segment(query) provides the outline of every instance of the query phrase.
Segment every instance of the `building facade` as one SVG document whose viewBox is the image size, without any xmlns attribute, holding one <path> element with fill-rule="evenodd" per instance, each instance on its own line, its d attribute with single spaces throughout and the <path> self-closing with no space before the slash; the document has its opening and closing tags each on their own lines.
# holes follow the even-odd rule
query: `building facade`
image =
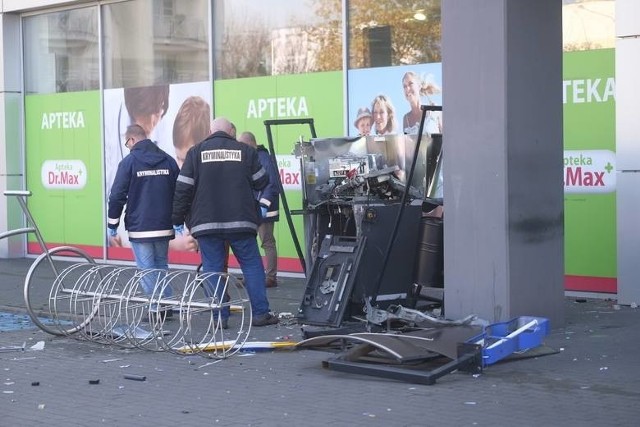
<svg viewBox="0 0 640 427">
<path fill-rule="evenodd" d="M 3 126 L 0 145 L 5 154 L 0 162 L 0 188 L 29 190 L 33 193 L 28 204 L 49 246 L 75 245 L 101 260 L 132 261 L 129 247 L 109 248 L 105 232 L 106 200 L 117 164 L 126 154 L 122 138 L 125 127 L 132 122 L 143 124 L 153 141 L 178 159 L 185 146 L 200 138 L 183 124 L 225 115 L 234 122 L 239 131 L 254 131 L 260 144 L 266 144 L 265 119 L 313 118 L 319 136 L 359 135 L 356 123 L 359 110 L 373 112 L 373 99 L 382 94 L 391 104 L 388 133 L 415 133 L 410 117 L 409 75 L 421 89 L 419 102 L 441 105 L 446 83 L 442 81 L 441 0 L 367 2 L 363 0 L 314 0 L 309 2 L 232 0 L 4 1 L 2 7 L 2 85 L 0 91 Z M 616 178 L 620 158 L 616 154 L 616 75 L 620 67 L 616 53 L 616 8 L 633 0 L 564 1 L 563 6 L 563 88 L 540 87 L 539 90 L 562 91 L 564 104 L 565 290 L 618 294 L 618 268 L 628 246 L 619 246 L 620 195 Z M 280 175 L 292 209 L 300 208 L 300 168 L 292 152 L 294 141 L 312 136 L 304 125 L 275 129 L 274 142 Z M 285 221 L 281 221 L 276 228 L 281 270 L 294 273 L 302 271 Z M 35 255 L 41 250 L 34 239 L 0 241 L 0 257 Z M 4 199 L 0 201 L 0 230 L 22 224 L 21 211 Z M 171 250 L 171 263 L 198 265 L 198 254 L 181 250 L 179 243 Z M 431 132 L 445 133 L 446 112 L 432 121 Z M 294 222 L 301 230 L 301 219 L 294 217 Z"/>
</svg>

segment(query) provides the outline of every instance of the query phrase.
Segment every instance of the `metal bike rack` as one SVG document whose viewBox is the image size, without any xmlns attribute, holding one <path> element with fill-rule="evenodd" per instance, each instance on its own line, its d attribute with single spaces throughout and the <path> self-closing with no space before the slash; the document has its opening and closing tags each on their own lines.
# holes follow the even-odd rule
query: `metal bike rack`
<svg viewBox="0 0 640 427">
<path fill-rule="evenodd" d="M 251 325 L 250 301 L 244 287 L 231 275 L 224 273 L 203 273 L 186 271 L 142 270 L 128 266 L 98 265 L 93 258 L 81 249 L 70 246 L 48 248 L 26 204 L 26 198 L 32 194 L 28 191 L 5 191 L 4 195 L 16 197 L 26 217 L 27 227 L 0 233 L 0 239 L 22 234 L 34 233 L 42 251 L 32 264 L 26 275 L 24 285 L 24 299 L 29 314 L 34 324 L 47 333 L 60 336 L 72 336 L 79 339 L 125 347 L 185 354 L 198 354 L 212 358 L 226 358 L 240 350 L 249 336 Z M 44 314 L 36 312 L 33 296 L 36 292 L 35 276 L 39 266 L 46 261 L 52 269 L 54 277 Z M 62 270 L 56 267 L 53 256 L 70 253 L 87 261 L 70 265 Z M 223 324 L 221 310 L 228 309 L 234 314 L 227 325 Z M 152 291 L 150 295 L 143 292 L 143 284 Z M 51 322 L 44 322 L 39 315 L 49 317 Z M 175 315 L 169 323 L 168 312 Z"/>
<path fill-rule="evenodd" d="M 132 267 L 80 263 L 69 266 L 58 275 L 51 289 L 48 308 L 55 328 L 64 335 L 69 318 L 78 325 L 73 333 L 76 338 L 102 343 L 155 351 L 167 351 L 178 354 L 200 354 L 206 357 L 225 358 L 239 351 L 248 338 L 251 322 L 250 302 L 245 290 L 233 276 L 223 273 L 197 273 L 188 271 L 142 270 Z M 233 314 L 227 326 L 224 330 L 221 311 L 225 308 L 229 309 Z M 152 283 L 153 291 L 151 295 L 145 295 L 141 287 L 144 281 Z M 165 316 L 169 311 L 174 315 L 170 318 Z"/>
</svg>

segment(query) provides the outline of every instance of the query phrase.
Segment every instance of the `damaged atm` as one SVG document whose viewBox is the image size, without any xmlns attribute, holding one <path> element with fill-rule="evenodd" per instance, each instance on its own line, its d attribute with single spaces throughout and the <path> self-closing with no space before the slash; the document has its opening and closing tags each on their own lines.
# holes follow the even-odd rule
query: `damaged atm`
<svg viewBox="0 0 640 427">
<path fill-rule="evenodd" d="M 290 213 L 303 215 L 305 250 L 306 287 L 298 312 L 299 323 L 315 327 L 338 328 L 351 322 L 380 321 L 380 312 L 386 313 L 398 306 L 414 309 L 421 303 L 441 306 L 443 299 L 443 257 L 441 156 L 442 134 L 424 135 L 391 135 L 350 138 L 314 138 L 296 143 L 294 153 L 300 160 L 303 196 L 302 209 Z"/>
<path fill-rule="evenodd" d="M 422 106 L 423 115 L 418 135 L 388 135 L 351 138 L 317 138 L 310 119 L 312 139 L 295 143 L 294 153 L 300 161 L 302 180 L 302 210 L 290 211 L 283 195 L 283 202 L 296 248 L 306 274 L 305 289 L 297 314 L 305 338 L 296 348 L 331 348 L 342 353 L 323 362 L 323 366 L 339 371 L 369 375 L 431 385 L 442 376 L 455 371 L 478 373 L 485 367 L 512 355 L 539 347 L 549 330 L 548 319 L 522 316 L 503 323 L 489 324 L 472 315 L 454 321 L 444 318 L 444 284 L 442 134 L 422 134 L 426 112 L 442 107 Z M 292 214 L 303 215 L 305 254 L 301 250 L 291 219 Z M 273 123 L 278 124 L 304 124 L 302 120 Z M 267 132 L 272 152 L 274 148 L 268 123 Z M 441 309 L 436 316 L 434 308 Z"/>
</svg>

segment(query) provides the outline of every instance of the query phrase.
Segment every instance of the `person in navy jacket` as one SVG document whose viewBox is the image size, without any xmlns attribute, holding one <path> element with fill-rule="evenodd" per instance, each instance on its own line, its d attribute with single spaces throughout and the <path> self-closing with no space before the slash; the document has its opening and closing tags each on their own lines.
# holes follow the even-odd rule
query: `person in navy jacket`
<svg viewBox="0 0 640 427">
<path fill-rule="evenodd" d="M 257 199 L 260 205 L 262 218 L 257 231 L 261 241 L 261 246 L 264 251 L 266 260 L 266 279 L 265 286 L 268 288 L 277 287 L 277 263 L 278 259 L 276 243 L 274 235 L 274 225 L 279 219 L 279 196 L 280 192 L 278 172 L 272 161 L 268 150 L 262 145 L 257 145 L 255 135 L 251 132 L 246 131 L 239 136 L 238 141 L 242 142 L 256 149 L 258 153 L 258 157 L 261 164 L 266 171 L 269 177 L 269 183 L 264 189 L 257 193 Z"/>
<path fill-rule="evenodd" d="M 141 126 L 136 124 L 127 126 L 125 147 L 131 152 L 119 163 L 108 201 L 108 229 L 110 246 L 119 246 L 118 227 L 124 209 L 124 223 L 138 268 L 168 270 L 168 250 L 169 242 L 175 235 L 172 219 L 173 196 L 179 171 L 176 161 L 149 139 Z M 153 295 L 155 285 L 158 280 L 158 274 L 144 274 L 141 283 L 144 293 L 149 296 Z M 170 296 L 171 290 L 166 288 L 163 296 Z"/>
</svg>

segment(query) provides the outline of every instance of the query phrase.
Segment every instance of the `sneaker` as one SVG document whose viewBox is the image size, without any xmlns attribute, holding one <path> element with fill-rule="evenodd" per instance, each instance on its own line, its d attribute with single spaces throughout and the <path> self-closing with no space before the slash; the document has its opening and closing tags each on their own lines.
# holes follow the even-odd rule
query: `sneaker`
<svg viewBox="0 0 640 427">
<path fill-rule="evenodd" d="M 267 278 L 265 283 L 265 287 L 268 288 L 274 288 L 278 286 L 277 281 L 277 279 L 273 278 Z"/>
<path fill-rule="evenodd" d="M 279 318 L 271 313 L 266 313 L 266 314 L 258 316 L 253 317 L 252 322 L 252 326 L 260 327 L 261 326 L 274 325 L 279 323 Z"/>
</svg>

